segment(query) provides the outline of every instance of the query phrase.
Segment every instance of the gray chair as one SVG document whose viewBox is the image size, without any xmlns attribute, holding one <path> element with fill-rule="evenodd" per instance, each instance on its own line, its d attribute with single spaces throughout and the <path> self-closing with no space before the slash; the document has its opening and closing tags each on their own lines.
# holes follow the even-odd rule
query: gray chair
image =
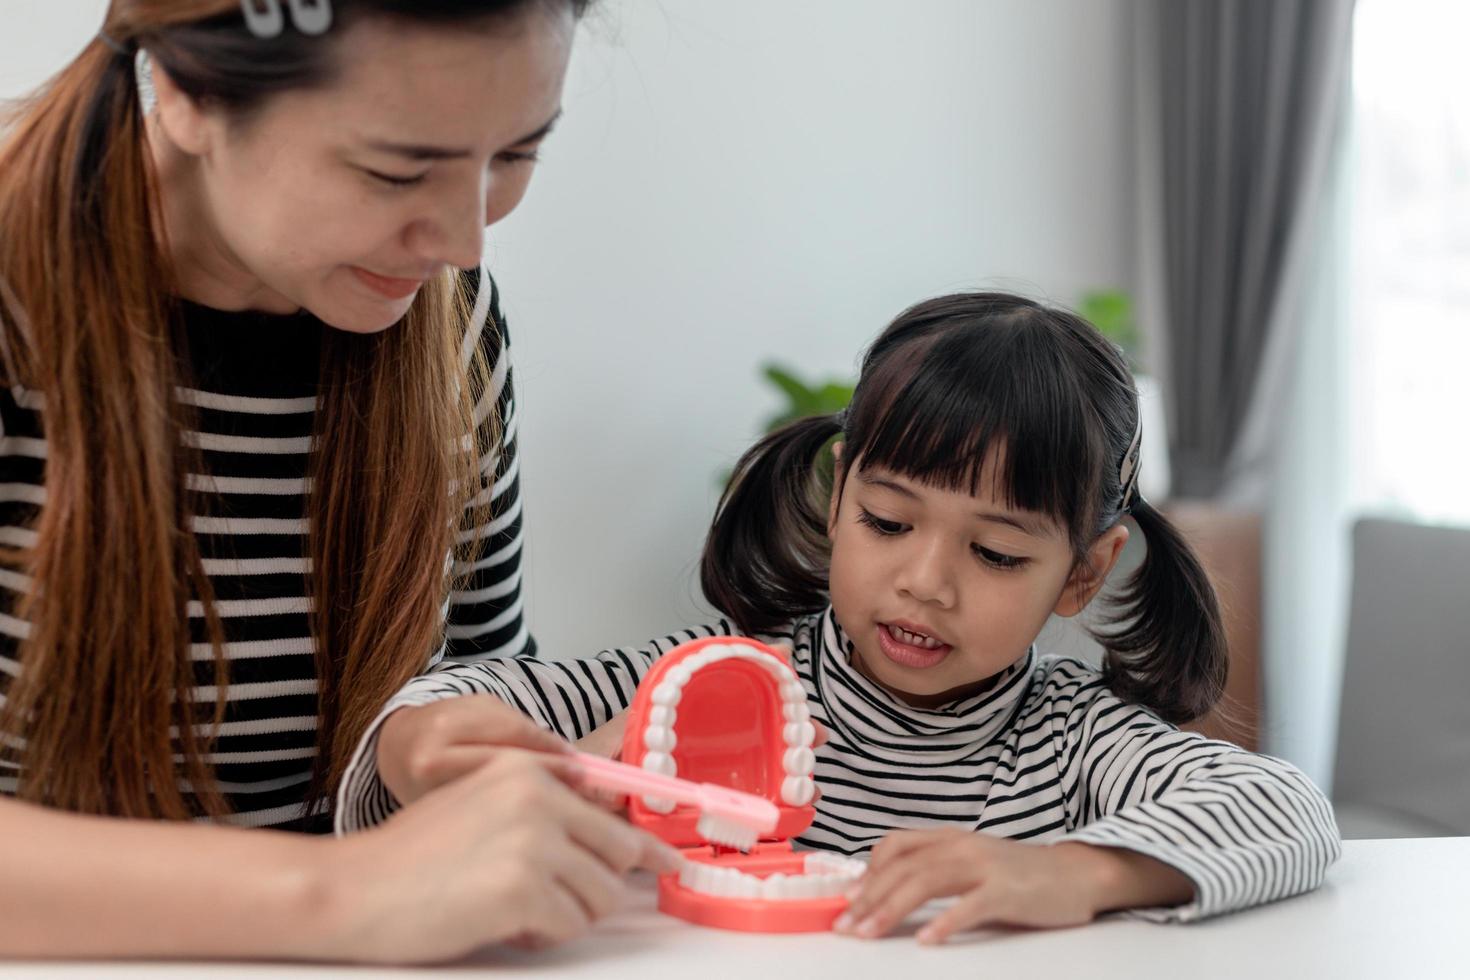
<svg viewBox="0 0 1470 980">
<path fill-rule="evenodd" d="M 1333 795 L 1343 836 L 1348 838 L 1470 835 L 1470 531 L 1364 518 L 1353 529 L 1353 582 L 1334 778 Z"/>
</svg>

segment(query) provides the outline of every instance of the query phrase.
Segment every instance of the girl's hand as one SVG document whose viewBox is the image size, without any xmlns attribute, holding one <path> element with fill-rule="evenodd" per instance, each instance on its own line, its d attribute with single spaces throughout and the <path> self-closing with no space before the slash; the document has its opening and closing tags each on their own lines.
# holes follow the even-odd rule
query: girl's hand
<svg viewBox="0 0 1470 980">
<path fill-rule="evenodd" d="M 409 804 L 435 789 L 477 770 L 506 747 L 559 754 L 571 751 L 568 742 L 542 729 L 522 714 L 492 695 L 465 695 L 425 705 L 398 709 L 386 718 L 380 731 L 377 749 L 377 766 L 383 782 L 401 804 Z"/>
<path fill-rule="evenodd" d="M 332 852 L 323 876 L 326 919 L 318 935 L 339 958 L 385 962 L 429 962 L 457 958 L 487 944 L 509 941 L 534 947 L 563 942 L 581 934 L 622 904 L 625 874 L 637 867 L 662 872 L 677 870 L 682 859 L 667 845 L 574 793 L 575 767 L 568 759 L 546 753 L 501 749 L 471 773 L 433 790 L 374 830 L 330 842 Z"/>
<path fill-rule="evenodd" d="M 837 922 L 836 930 L 868 938 L 884 935 L 930 899 L 958 897 L 958 901 L 918 931 L 920 942 L 939 943 L 955 932 L 986 925 L 1057 927 L 1082 925 L 1107 909 L 1181 903 L 1190 899 L 1194 888 L 1187 877 L 1165 864 L 1135 853 L 1072 842 L 1047 845 L 1014 841 L 971 831 L 943 830 L 893 833 L 874 848 L 869 868 L 847 913 Z"/>
<path fill-rule="evenodd" d="M 615 760 L 620 757 L 629 713 L 629 709 L 625 709 L 615 715 L 607 722 L 574 743 L 577 749 L 583 752 Z"/>
</svg>

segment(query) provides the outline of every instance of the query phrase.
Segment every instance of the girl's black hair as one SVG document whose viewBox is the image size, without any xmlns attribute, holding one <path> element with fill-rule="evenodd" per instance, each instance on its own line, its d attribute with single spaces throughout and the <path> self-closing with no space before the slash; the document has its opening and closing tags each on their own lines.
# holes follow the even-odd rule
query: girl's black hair
<svg viewBox="0 0 1470 980">
<path fill-rule="evenodd" d="M 1005 293 L 979 292 L 944 296 L 914 306 L 896 318 L 867 351 L 851 404 L 844 414 L 800 419 L 765 437 L 741 458 L 721 502 L 705 546 L 700 577 L 706 597 L 747 632 L 766 632 L 826 606 L 830 557 L 827 523 L 831 484 L 821 460 L 830 441 L 842 436 L 844 463 L 836 467 L 836 480 L 852 462 L 874 465 L 942 489 L 975 493 L 989 449 L 999 446 L 994 491 L 1012 507 L 1050 515 L 1067 533 L 1077 563 L 1098 536 L 1131 514 L 1146 542 L 1146 557 L 1110 603 L 1112 613 L 1094 637 L 1107 649 L 1102 666 L 1112 692 L 1177 724 L 1201 716 L 1221 698 L 1226 676 L 1226 646 L 1216 594 L 1191 549 L 1167 519 L 1122 484 L 1122 470 L 1138 424 L 1138 396 L 1121 353 L 1081 317 Z"/>
</svg>

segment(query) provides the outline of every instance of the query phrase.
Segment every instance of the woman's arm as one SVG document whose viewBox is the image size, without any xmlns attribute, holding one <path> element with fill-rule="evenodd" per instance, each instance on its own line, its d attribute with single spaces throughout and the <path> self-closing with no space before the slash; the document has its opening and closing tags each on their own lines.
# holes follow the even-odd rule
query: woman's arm
<svg viewBox="0 0 1470 980">
<path fill-rule="evenodd" d="M 484 660 L 465 664 L 441 664 L 435 671 L 414 679 L 391 700 L 368 729 L 345 774 L 336 809 L 337 832 L 347 833 L 373 826 L 427 790 L 471 771 L 495 746 L 508 743 L 533 748 L 551 748 L 536 741 L 533 724 L 571 741 L 594 738 L 585 748 L 599 750 L 609 734 L 593 735 L 629 706 L 638 683 L 657 658 L 687 640 L 731 633 L 731 624 L 721 621 L 651 641 L 643 647 L 606 650 L 591 659 L 559 661 L 522 657 Z"/>
<path fill-rule="evenodd" d="M 520 938 L 554 942 L 572 937 L 620 904 L 623 873 L 637 866 L 672 871 L 677 860 L 665 846 L 569 790 L 565 766 L 552 756 L 505 750 L 476 772 L 428 796 L 373 832 L 342 840 L 197 824 L 173 824 L 71 815 L 0 798 L 0 957 L 117 957 L 276 958 L 407 963 L 453 959 L 486 944 Z"/>
</svg>

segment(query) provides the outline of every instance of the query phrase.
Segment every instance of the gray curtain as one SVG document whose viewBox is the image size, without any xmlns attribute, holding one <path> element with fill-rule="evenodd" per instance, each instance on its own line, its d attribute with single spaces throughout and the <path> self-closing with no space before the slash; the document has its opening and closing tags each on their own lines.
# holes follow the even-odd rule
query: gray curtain
<svg viewBox="0 0 1470 980">
<path fill-rule="evenodd" d="M 1144 95 L 1140 131 L 1145 134 L 1143 170 L 1155 184 L 1152 219 L 1156 224 L 1154 291 L 1162 316 L 1156 318 L 1165 350 L 1163 362 L 1174 494 L 1188 497 L 1215 497 L 1225 489 L 1247 420 L 1271 386 L 1262 380 L 1268 351 L 1289 348 L 1294 324 L 1280 315 L 1295 252 L 1300 250 L 1333 145 L 1348 75 L 1353 0 L 1152 0 L 1140 10 Z"/>
</svg>

